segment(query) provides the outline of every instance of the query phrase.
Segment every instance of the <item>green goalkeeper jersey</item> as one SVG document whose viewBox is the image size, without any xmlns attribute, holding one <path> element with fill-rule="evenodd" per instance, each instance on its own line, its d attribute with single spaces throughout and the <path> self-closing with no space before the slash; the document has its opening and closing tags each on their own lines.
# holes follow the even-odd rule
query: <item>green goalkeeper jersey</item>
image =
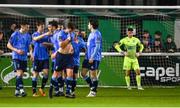
<svg viewBox="0 0 180 108">
<path fill-rule="evenodd" d="M 127 49 L 127 57 L 131 58 L 132 59 L 138 58 L 136 56 L 136 51 L 137 45 L 141 48 L 139 50 L 141 53 L 144 47 L 141 43 L 139 39 L 135 37 L 128 38 L 130 37 L 126 37 L 122 39 L 121 39 L 118 45 L 115 45 L 115 47 L 119 53 L 120 52 L 123 50 L 120 48 L 124 43 L 125 47 L 126 51 Z"/>
</svg>

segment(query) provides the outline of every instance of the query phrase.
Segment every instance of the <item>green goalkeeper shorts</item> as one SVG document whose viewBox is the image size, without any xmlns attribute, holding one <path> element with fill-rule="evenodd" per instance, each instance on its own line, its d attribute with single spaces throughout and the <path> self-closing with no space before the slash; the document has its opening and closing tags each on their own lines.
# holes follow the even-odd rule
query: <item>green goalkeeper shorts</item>
<svg viewBox="0 0 180 108">
<path fill-rule="evenodd" d="M 135 70 L 139 69 L 139 65 L 138 60 L 137 58 L 132 59 L 128 57 L 125 56 L 124 59 L 123 70 L 133 70 L 131 69 Z"/>
</svg>

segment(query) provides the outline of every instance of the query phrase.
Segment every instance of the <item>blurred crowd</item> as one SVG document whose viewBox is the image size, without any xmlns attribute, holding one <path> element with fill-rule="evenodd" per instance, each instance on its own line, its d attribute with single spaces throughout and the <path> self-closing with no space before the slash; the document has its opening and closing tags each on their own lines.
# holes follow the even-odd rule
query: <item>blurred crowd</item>
<svg viewBox="0 0 180 108">
<path fill-rule="evenodd" d="M 10 52 L 10 50 L 8 50 L 8 48 L 6 46 L 9 39 L 12 33 L 18 29 L 18 27 L 16 23 L 12 23 L 9 28 L 8 30 L 5 30 L 2 24 L 0 24 L 0 54 L 7 52 Z"/>
</svg>

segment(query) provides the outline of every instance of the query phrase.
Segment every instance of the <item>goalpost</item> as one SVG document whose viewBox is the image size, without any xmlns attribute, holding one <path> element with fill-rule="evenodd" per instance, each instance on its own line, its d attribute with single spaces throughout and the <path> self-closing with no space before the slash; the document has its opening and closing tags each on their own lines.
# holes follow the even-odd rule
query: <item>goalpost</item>
<svg viewBox="0 0 180 108">
<path fill-rule="evenodd" d="M 15 23 L 17 26 L 20 21 L 27 20 L 30 24 L 30 33 L 33 33 L 36 29 L 35 25 L 37 21 L 42 21 L 47 24 L 49 20 L 53 20 L 62 21 L 68 19 L 72 21 L 76 24 L 78 30 L 84 31 L 86 41 L 89 32 L 87 27 L 88 19 L 93 18 L 98 19 L 99 23 L 99 28 L 102 33 L 103 39 L 103 57 L 98 75 L 100 86 L 113 87 L 126 86 L 124 78 L 125 73 L 122 69 L 123 63 L 123 56 L 115 51 L 112 44 L 118 41 L 126 35 L 127 28 L 131 26 L 134 30 L 134 35 L 143 41 L 143 31 L 148 30 L 152 38 L 153 42 L 155 42 L 154 35 L 155 31 L 160 31 L 162 33 L 161 40 L 162 44 L 164 44 L 168 35 L 172 35 L 172 37 L 175 41 L 177 45 L 177 48 L 180 48 L 180 38 L 177 36 L 180 31 L 178 27 L 178 23 L 180 18 L 179 14 L 180 10 L 180 6 L 106 6 L 84 5 L 26 5 L 0 4 L 0 26 L 4 34 L 3 40 L 0 45 L 0 49 L 4 50 L 4 54 L 0 56 L 0 69 L 1 75 L 0 80 L 4 86 L 13 86 L 15 82 L 14 77 L 11 61 L 11 53 L 6 47 L 10 34 L 9 29 L 11 24 Z M 141 67 L 142 85 L 150 87 L 155 86 L 161 87 L 162 86 L 180 86 L 180 74 L 179 70 L 180 54 L 178 50 L 174 53 L 168 53 L 163 50 L 159 52 L 154 52 L 155 47 L 152 44 L 151 49 L 153 51 L 143 53 L 139 59 L 140 67 Z M 31 85 L 31 78 L 32 64 L 29 60 L 28 65 L 28 72 L 25 73 L 24 79 L 26 87 Z M 131 72 L 131 85 L 136 86 L 136 81 L 134 76 L 134 72 Z M 78 82 L 79 85 L 85 85 L 85 82 L 79 77 Z M 84 53 L 82 53 L 81 62 L 83 59 Z"/>
</svg>

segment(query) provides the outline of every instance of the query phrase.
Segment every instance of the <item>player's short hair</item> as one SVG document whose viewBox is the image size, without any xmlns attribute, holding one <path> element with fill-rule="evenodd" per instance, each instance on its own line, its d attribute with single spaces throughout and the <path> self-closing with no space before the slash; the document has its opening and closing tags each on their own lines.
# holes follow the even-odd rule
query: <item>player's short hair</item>
<svg viewBox="0 0 180 108">
<path fill-rule="evenodd" d="M 133 31 L 133 28 L 128 28 L 128 31 Z"/>
<path fill-rule="evenodd" d="M 44 22 L 40 21 L 39 20 L 36 24 L 37 26 L 44 25 Z"/>
<path fill-rule="evenodd" d="M 144 34 L 149 33 L 149 31 L 148 30 L 144 30 L 143 33 Z"/>
<path fill-rule="evenodd" d="M 73 30 L 75 29 L 75 24 L 69 21 L 70 22 L 68 22 L 65 24 L 65 28 L 69 28 Z"/>
<path fill-rule="evenodd" d="M 99 25 L 98 20 L 94 19 L 90 19 L 89 22 L 92 26 L 94 28 L 92 29 L 97 29 Z"/>
<path fill-rule="evenodd" d="M 20 25 L 28 25 L 30 24 L 26 21 L 22 21 L 21 23 L 20 21 Z"/>
<path fill-rule="evenodd" d="M 172 35 L 168 34 L 167 37 L 168 38 L 172 38 Z"/>
<path fill-rule="evenodd" d="M 51 22 L 50 20 L 49 25 L 55 26 L 53 27 L 58 28 L 58 22 L 54 20 L 52 21 Z"/>
<path fill-rule="evenodd" d="M 156 30 L 155 35 L 157 35 L 161 36 L 163 34 L 159 31 L 157 31 Z"/>
<path fill-rule="evenodd" d="M 59 20 L 58 25 L 64 25 L 63 22 L 64 21 L 60 21 Z"/>
</svg>

